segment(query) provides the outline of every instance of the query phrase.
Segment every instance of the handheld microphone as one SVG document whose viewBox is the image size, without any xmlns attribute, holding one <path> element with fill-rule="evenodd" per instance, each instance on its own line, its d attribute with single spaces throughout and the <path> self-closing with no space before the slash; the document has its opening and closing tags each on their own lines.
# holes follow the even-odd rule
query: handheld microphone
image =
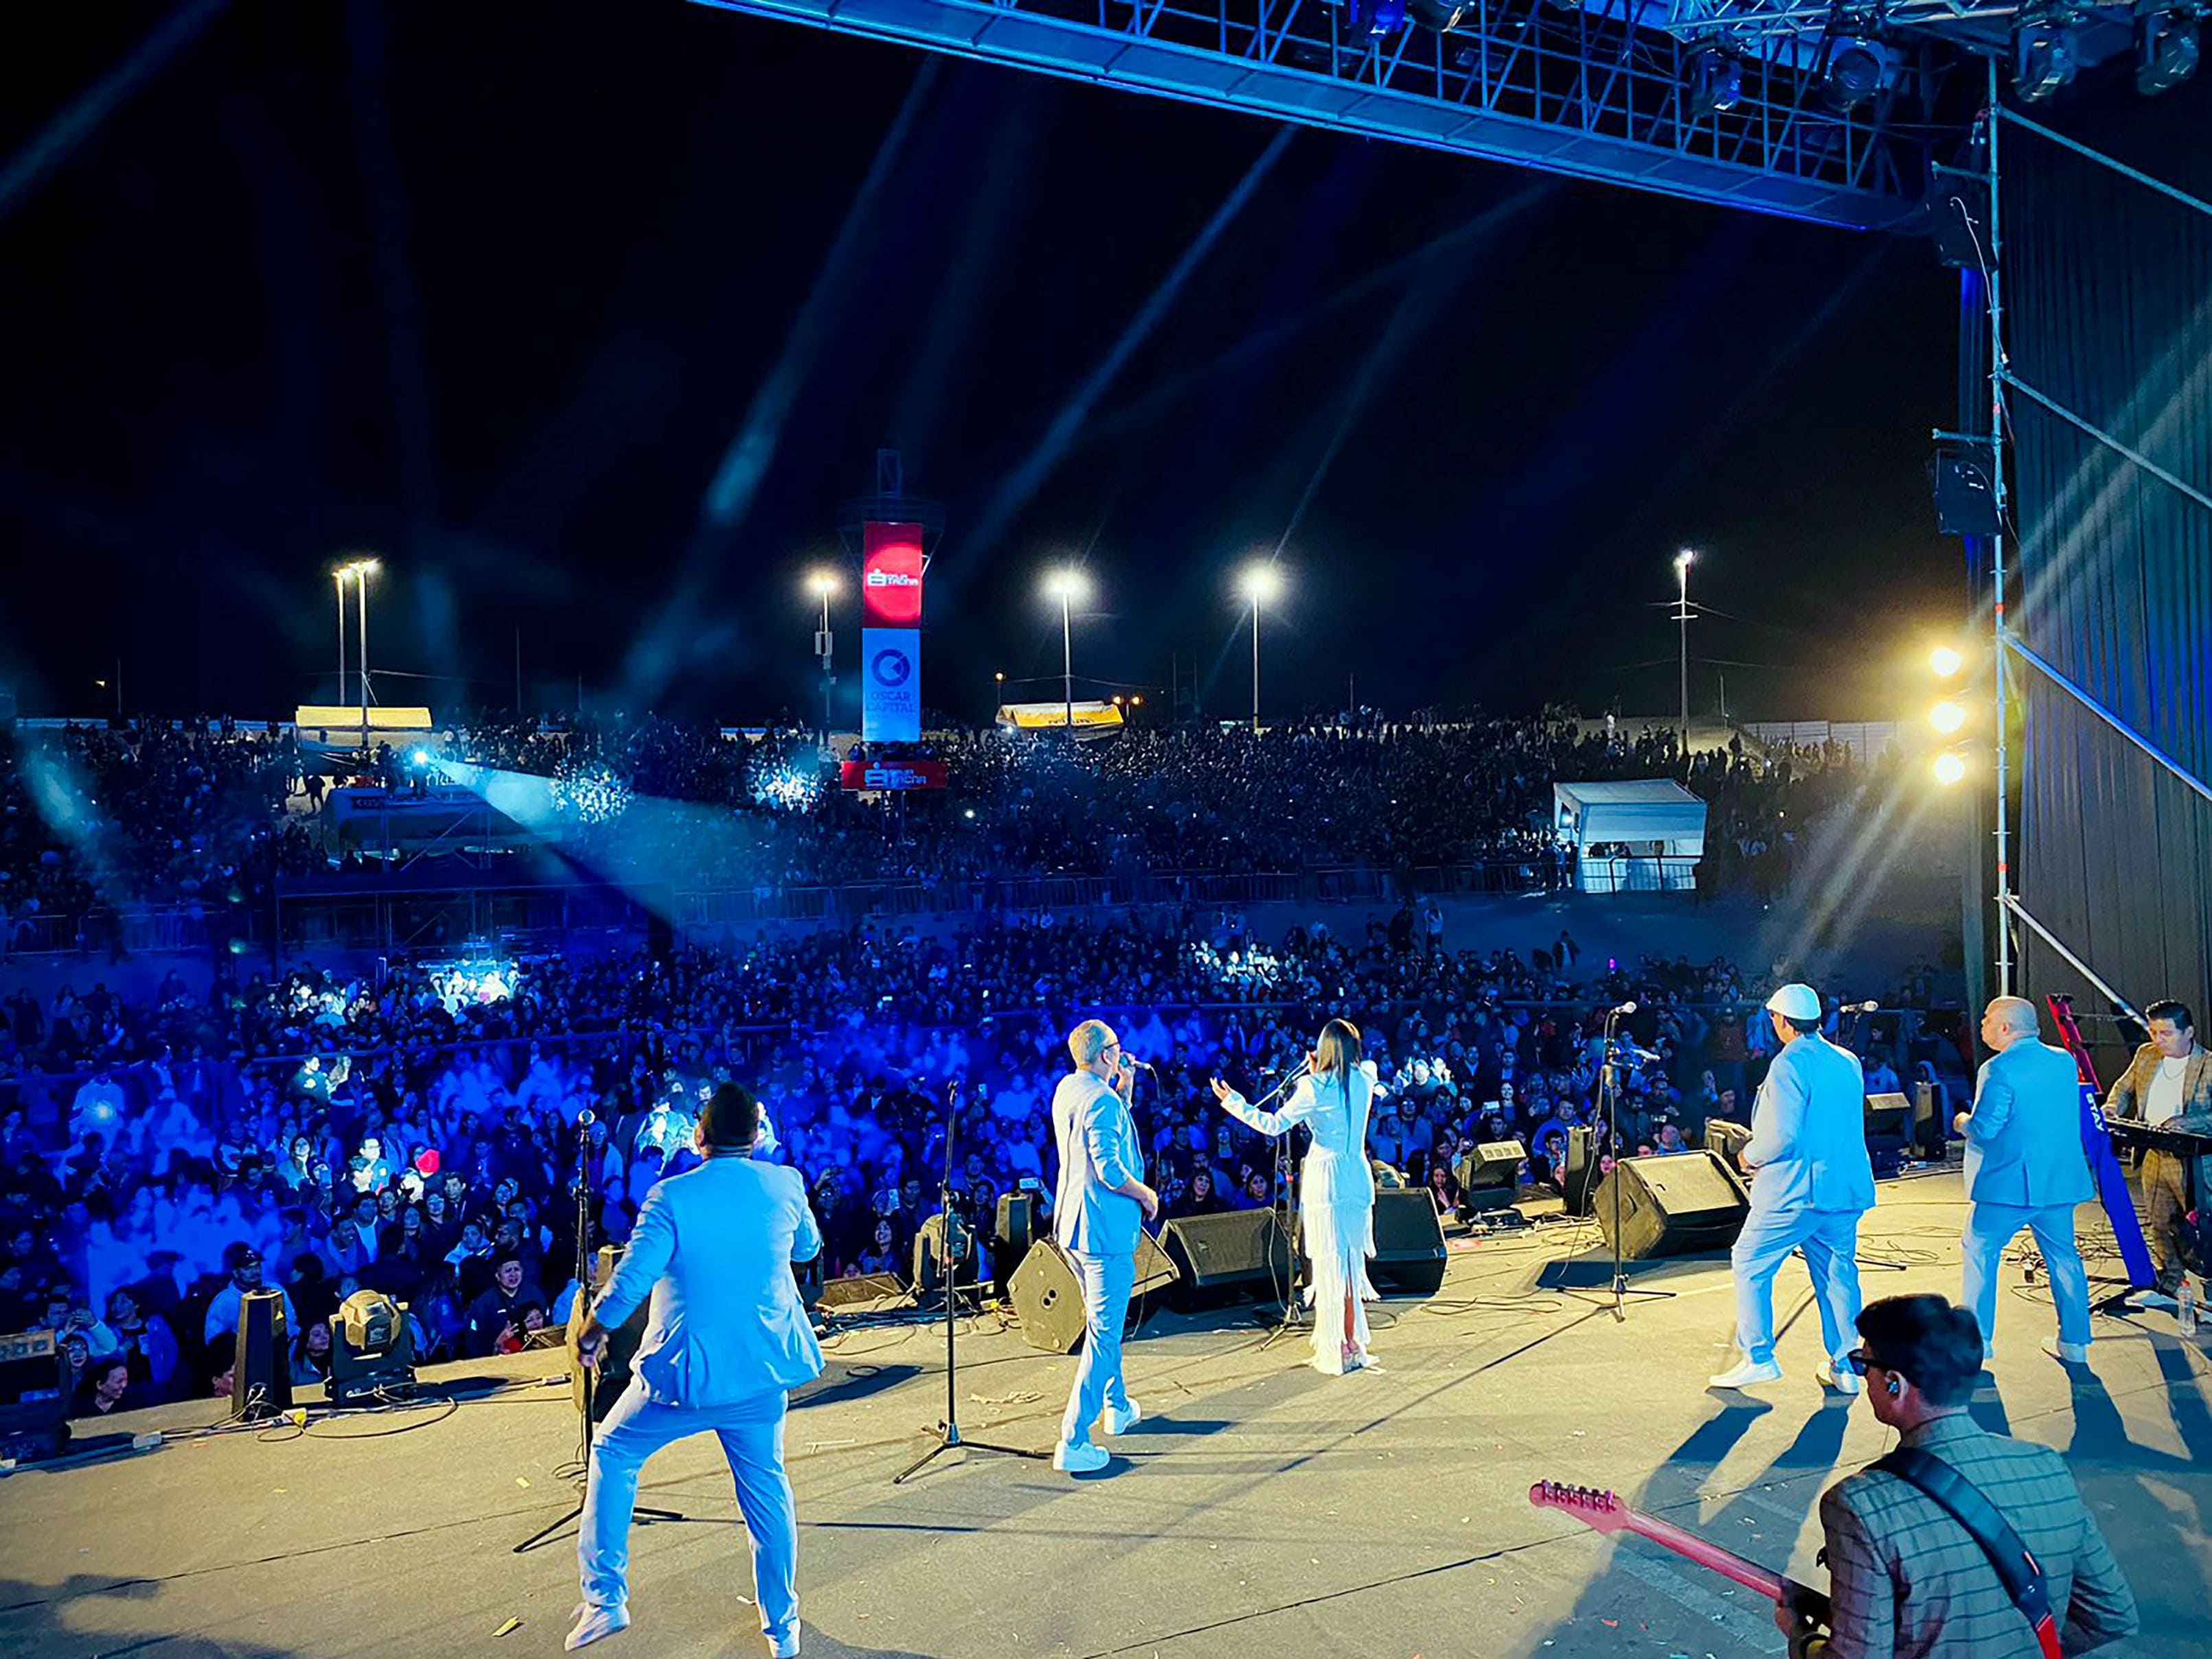
<svg viewBox="0 0 2212 1659">
<path fill-rule="evenodd" d="M 1844 1013 L 1872 1013 L 1879 1011 L 1880 1005 L 1877 1000 L 1869 1000 L 1858 1003 L 1844 1005 L 1840 1011 Z"/>
</svg>

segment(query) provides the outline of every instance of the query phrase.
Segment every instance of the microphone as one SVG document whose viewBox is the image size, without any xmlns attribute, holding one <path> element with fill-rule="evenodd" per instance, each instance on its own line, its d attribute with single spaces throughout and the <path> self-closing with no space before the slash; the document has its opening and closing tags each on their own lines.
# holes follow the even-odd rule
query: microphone
<svg viewBox="0 0 2212 1659">
<path fill-rule="evenodd" d="M 590 1109 L 585 1109 L 580 1112 L 577 1121 L 577 1126 L 580 1129 L 586 1129 L 596 1121 L 595 1115 Z"/>
<path fill-rule="evenodd" d="M 1877 1000 L 1868 1000 L 1858 1003 L 1844 1005 L 1839 1012 L 1845 1013 L 1871 1013 L 1879 1011 L 1880 1005 Z"/>
<path fill-rule="evenodd" d="M 1609 1010 L 1607 1015 L 1608 1018 L 1620 1018 L 1634 1014 L 1638 1011 L 1638 1004 L 1635 1000 L 1630 1000 Z"/>
</svg>

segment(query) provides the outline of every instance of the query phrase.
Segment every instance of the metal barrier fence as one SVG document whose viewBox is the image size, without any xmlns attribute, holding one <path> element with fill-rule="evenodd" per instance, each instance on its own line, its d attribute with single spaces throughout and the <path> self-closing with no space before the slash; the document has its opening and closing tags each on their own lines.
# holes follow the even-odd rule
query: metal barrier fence
<svg viewBox="0 0 2212 1659">
<path fill-rule="evenodd" d="M 1161 872 L 629 891 L 599 885 L 465 885 L 280 894 L 276 901 L 230 910 L 222 921 L 251 951 L 362 950 L 399 954 L 458 946 L 465 940 L 498 937 L 512 945 L 553 943 L 579 930 L 642 928 L 652 912 L 687 934 L 785 921 L 849 926 L 868 921 L 988 915 L 1008 910 L 1072 912 L 1179 905 L 1389 903 L 1415 896 L 1496 896 L 1567 890 L 1687 893 L 1697 887 L 1697 858 L 1589 859 L 1580 869 L 1537 856 L 1442 866 L 1316 867 L 1289 872 Z M 33 915 L 0 924 L 0 958 L 191 952 L 218 945 L 204 907 L 183 905 L 63 916 Z"/>
</svg>

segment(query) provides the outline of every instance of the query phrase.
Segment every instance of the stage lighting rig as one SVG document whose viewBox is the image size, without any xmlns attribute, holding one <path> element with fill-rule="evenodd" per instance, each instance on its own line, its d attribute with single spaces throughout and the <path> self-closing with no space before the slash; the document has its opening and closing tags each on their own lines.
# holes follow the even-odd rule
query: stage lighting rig
<svg viewBox="0 0 2212 1659">
<path fill-rule="evenodd" d="M 342 1407 L 362 1402 L 382 1403 L 413 1394 L 416 1385 L 411 1331 L 407 1307 L 377 1291 L 361 1290 L 346 1298 L 331 1319 L 331 1370 L 325 1392 L 331 1405 Z"/>
<path fill-rule="evenodd" d="M 2076 19 L 2064 6 L 2042 5 L 2024 11 L 2014 34 L 2014 86 L 2023 102 L 2045 101 L 2071 83 L 2079 71 L 2081 58 Z"/>
<path fill-rule="evenodd" d="M 2136 86 L 2146 97 L 2166 91 L 2189 79 L 2197 69 L 2201 49 L 2200 26 L 2203 9 L 2192 5 L 2148 4 L 2139 0 L 2135 21 L 2136 52 Z"/>
<path fill-rule="evenodd" d="M 1881 47 L 1873 41 L 1861 37 L 1843 41 L 1831 53 L 1822 82 L 1828 101 L 1839 112 L 1849 113 L 1867 103 L 1881 90 L 1887 64 Z"/>
<path fill-rule="evenodd" d="M 1743 71 L 1741 60 L 1718 46 L 1709 42 L 1691 50 L 1685 64 L 1685 102 L 1692 121 L 1733 108 L 1741 99 Z"/>
</svg>

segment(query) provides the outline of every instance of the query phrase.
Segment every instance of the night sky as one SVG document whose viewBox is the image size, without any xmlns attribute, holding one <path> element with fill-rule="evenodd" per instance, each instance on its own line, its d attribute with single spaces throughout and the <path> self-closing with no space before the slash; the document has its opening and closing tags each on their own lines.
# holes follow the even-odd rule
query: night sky
<svg viewBox="0 0 2212 1659">
<path fill-rule="evenodd" d="M 1074 635 L 1078 675 L 1164 689 L 1173 653 L 1198 664 L 1210 714 L 1246 707 L 1249 649 L 1229 584 L 1238 563 L 1282 542 L 1292 590 L 1262 632 L 1270 712 L 1371 703 L 1668 713 L 1676 704 L 1672 554 L 1699 548 L 1694 702 L 1710 709 L 1722 659 L 1731 710 L 1754 717 L 1890 718 L 1918 706 L 1893 665 L 1965 603 L 1959 547 L 1936 534 L 1924 474 L 1929 431 L 1954 414 L 1956 283 L 1923 243 L 1806 227 L 1307 131 L 990 69 L 681 3 L 294 4 L 236 0 L 0 217 L 1 678 L 27 713 L 99 714 L 118 654 L 133 709 L 266 715 L 329 692 L 336 649 L 331 565 L 363 550 L 385 560 L 370 612 L 372 658 L 386 701 L 512 705 L 516 629 L 532 707 L 593 703 L 749 721 L 816 706 L 804 569 L 836 550 L 836 503 L 871 487 L 877 447 L 904 450 L 909 487 L 945 503 L 923 657 L 927 703 L 979 720 L 998 670 L 1058 695 L 1059 619 L 1036 592 L 1048 564 L 1086 557 L 1101 595 Z M 15 8 L 0 25 L 0 143 L 9 156 L 142 40 L 169 6 Z M 749 434 L 734 523 L 702 516 L 738 434 Z M 1241 185 L 1248 194 L 1176 293 L 1162 285 Z M 837 617 L 847 691 L 860 641 L 850 598 Z"/>
</svg>

